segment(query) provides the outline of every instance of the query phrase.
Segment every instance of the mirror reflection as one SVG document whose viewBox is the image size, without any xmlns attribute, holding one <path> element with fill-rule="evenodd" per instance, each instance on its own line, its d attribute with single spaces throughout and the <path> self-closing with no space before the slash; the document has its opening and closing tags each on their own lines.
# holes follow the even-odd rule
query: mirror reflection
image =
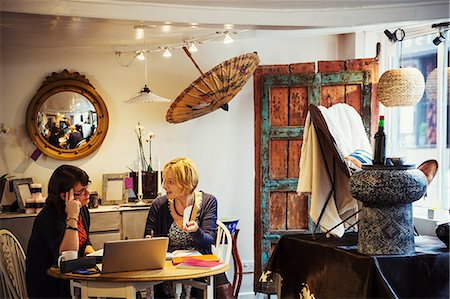
<svg viewBox="0 0 450 299">
<path fill-rule="evenodd" d="M 86 77 L 78 72 L 70 72 L 66 69 L 61 72 L 54 72 L 46 77 L 29 104 L 26 114 L 26 127 L 30 139 L 40 152 L 52 158 L 63 160 L 76 160 L 90 155 L 100 147 L 108 131 L 109 116 L 105 103 L 100 95 Z"/>
<path fill-rule="evenodd" d="M 73 149 L 78 148 L 86 144 L 92 138 L 96 131 L 97 126 L 97 114 L 94 106 L 87 98 L 82 95 L 75 92 L 65 91 L 54 94 L 49 97 L 42 105 L 38 113 L 38 123 L 39 131 L 49 144 L 62 149 Z"/>
</svg>

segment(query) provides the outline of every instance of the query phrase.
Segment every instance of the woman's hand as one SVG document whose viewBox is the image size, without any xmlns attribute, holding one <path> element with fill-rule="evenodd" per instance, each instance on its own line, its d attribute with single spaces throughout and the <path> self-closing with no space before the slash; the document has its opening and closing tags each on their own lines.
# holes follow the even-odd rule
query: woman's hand
<svg viewBox="0 0 450 299">
<path fill-rule="evenodd" d="M 95 250 L 91 245 L 87 245 L 85 249 L 84 255 L 85 255 L 95 252 Z"/>
<path fill-rule="evenodd" d="M 74 196 L 74 192 L 72 188 L 69 192 L 66 192 L 65 197 L 65 206 L 66 204 L 65 210 L 67 215 L 67 219 L 73 218 L 78 219 L 81 205 L 81 202 L 75 199 Z"/>
<path fill-rule="evenodd" d="M 145 238 L 153 238 L 154 234 L 154 232 L 152 228 L 150 231 L 150 234 L 145 235 Z"/>
<path fill-rule="evenodd" d="M 199 227 L 196 221 L 190 221 L 183 225 L 183 230 L 184 232 L 193 233 L 197 231 Z"/>
</svg>

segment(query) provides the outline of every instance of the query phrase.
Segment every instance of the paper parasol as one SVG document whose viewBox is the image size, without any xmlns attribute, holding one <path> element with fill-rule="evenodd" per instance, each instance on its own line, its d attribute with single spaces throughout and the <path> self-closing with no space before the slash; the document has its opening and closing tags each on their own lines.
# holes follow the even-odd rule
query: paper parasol
<svg viewBox="0 0 450 299">
<path fill-rule="evenodd" d="M 166 116 L 166 120 L 171 123 L 179 123 L 199 117 L 222 107 L 224 110 L 228 110 L 228 102 L 240 91 L 247 81 L 253 74 L 259 63 L 259 58 L 256 52 L 252 53 L 247 53 L 223 62 L 204 74 L 195 62 L 187 49 L 183 48 L 202 75 L 188 87 L 177 97 L 168 110 Z"/>
</svg>

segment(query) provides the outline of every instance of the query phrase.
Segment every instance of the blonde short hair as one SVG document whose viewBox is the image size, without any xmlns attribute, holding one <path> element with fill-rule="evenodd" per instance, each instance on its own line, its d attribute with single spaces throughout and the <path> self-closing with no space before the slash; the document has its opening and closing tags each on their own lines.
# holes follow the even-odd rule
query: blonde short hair
<svg viewBox="0 0 450 299">
<path fill-rule="evenodd" d="M 193 192 L 197 186 L 199 178 L 198 171 L 194 163 L 191 159 L 183 157 L 179 157 L 174 159 L 170 161 L 164 166 L 162 175 L 164 180 L 169 172 L 174 175 L 175 179 L 175 183 L 179 185 L 189 192 Z"/>
</svg>

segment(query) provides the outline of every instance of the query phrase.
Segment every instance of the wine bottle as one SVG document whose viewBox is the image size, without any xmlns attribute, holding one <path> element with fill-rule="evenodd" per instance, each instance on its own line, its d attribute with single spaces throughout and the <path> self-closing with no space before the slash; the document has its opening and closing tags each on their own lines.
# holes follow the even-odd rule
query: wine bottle
<svg viewBox="0 0 450 299">
<path fill-rule="evenodd" d="M 374 138 L 374 150 L 373 161 L 373 165 L 385 165 L 386 155 L 386 136 L 384 132 L 384 116 L 380 116 L 379 121 L 378 130 L 375 135 Z"/>
</svg>

